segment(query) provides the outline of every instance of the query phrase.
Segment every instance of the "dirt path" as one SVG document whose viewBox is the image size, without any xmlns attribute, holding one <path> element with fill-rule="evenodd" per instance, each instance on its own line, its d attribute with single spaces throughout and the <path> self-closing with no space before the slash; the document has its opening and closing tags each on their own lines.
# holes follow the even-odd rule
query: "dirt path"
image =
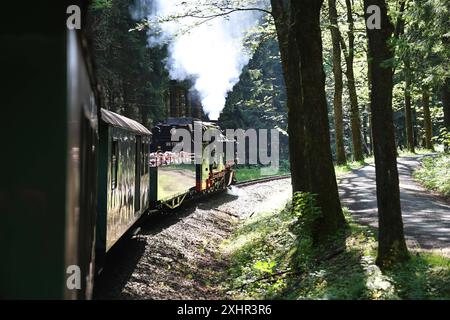
<svg viewBox="0 0 450 320">
<path fill-rule="evenodd" d="M 398 158 L 398 165 L 400 180 L 401 203 L 405 234 L 407 238 L 409 246 L 414 246 L 426 250 L 438 251 L 448 256 L 450 255 L 450 204 L 441 197 L 433 194 L 425 189 L 413 179 L 412 173 L 420 164 L 420 156 Z M 358 222 L 376 227 L 378 223 L 375 178 L 375 165 L 368 165 L 341 178 L 339 186 L 342 204 L 347 207 Z"/>
<path fill-rule="evenodd" d="M 122 241 L 110 252 L 105 270 L 96 283 L 95 299 L 217 299 L 222 297 L 221 281 L 225 275 L 227 260 L 219 254 L 219 246 L 235 229 L 241 220 L 259 212 L 280 209 L 285 205 L 291 194 L 290 180 L 286 179 L 239 188 L 235 188 L 228 192 L 220 194 L 172 213 L 171 215 L 151 217 L 143 224 L 141 234 L 135 238 Z"/>
</svg>

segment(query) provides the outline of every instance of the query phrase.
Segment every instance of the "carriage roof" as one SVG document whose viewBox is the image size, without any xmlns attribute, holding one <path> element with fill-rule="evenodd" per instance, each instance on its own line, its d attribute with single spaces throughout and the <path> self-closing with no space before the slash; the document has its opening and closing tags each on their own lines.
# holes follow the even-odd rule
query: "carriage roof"
<svg viewBox="0 0 450 320">
<path fill-rule="evenodd" d="M 135 132 L 144 135 L 152 135 L 152 133 L 144 126 L 138 122 L 118 114 L 105 109 L 101 109 L 101 117 L 102 121 L 112 126 L 117 127 Z"/>
</svg>

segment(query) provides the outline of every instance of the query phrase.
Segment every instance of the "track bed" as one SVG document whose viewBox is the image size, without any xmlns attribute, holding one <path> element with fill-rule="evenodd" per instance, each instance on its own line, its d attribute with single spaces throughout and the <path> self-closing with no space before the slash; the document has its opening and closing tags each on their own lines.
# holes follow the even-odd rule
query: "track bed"
<svg viewBox="0 0 450 320">
<path fill-rule="evenodd" d="M 224 296 L 220 284 L 226 275 L 227 257 L 221 254 L 219 246 L 235 229 L 241 221 L 257 213 L 282 207 L 288 199 L 291 193 L 289 178 L 239 187 L 233 187 L 231 191 L 219 194 L 166 215 L 160 214 L 143 223 L 140 235 L 122 242 L 110 252 L 106 267 L 96 284 L 95 299 L 215 299 Z"/>
</svg>

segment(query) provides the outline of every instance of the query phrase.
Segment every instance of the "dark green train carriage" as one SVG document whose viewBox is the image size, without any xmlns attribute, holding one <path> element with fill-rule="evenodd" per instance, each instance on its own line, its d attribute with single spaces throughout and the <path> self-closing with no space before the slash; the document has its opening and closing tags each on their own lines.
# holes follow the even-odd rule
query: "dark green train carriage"
<svg viewBox="0 0 450 320">
<path fill-rule="evenodd" d="M 99 267 L 105 254 L 130 228 L 150 207 L 150 186 L 149 157 L 151 138 L 151 132 L 138 122 L 102 108 L 101 112 L 100 133 L 99 166 L 99 187 L 97 231 L 97 262 Z"/>
<path fill-rule="evenodd" d="M 0 298 L 55 298 L 59 299 L 90 298 L 92 291 L 94 256 L 93 252 L 96 209 L 96 158 L 98 143 L 97 110 L 92 74 L 88 58 L 86 42 L 81 32 L 66 28 L 66 9 L 69 4 L 77 4 L 84 10 L 87 1 L 39 1 L 24 8 L 22 3 L 9 3 L 10 10 L 1 10 L 0 20 L 8 27 L 0 29 L 0 56 L 2 91 L 2 123 L 1 127 L 2 145 L 2 181 L 0 188 Z M 75 266 L 81 275 L 73 284 L 77 289 L 73 289 L 72 283 L 66 284 L 72 272 L 77 272 L 70 266 Z M 20 12 L 20 19 L 13 13 Z"/>
</svg>

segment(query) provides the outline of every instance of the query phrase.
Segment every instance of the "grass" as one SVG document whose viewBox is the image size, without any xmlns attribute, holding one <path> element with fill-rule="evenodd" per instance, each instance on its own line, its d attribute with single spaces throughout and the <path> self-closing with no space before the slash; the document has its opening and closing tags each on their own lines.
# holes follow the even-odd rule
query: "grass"
<svg viewBox="0 0 450 320">
<path fill-rule="evenodd" d="M 264 167 L 256 166 L 240 166 L 236 168 L 236 177 L 237 181 L 243 181 L 252 180 L 260 178 L 267 176 L 262 174 L 261 168 Z M 336 165 L 335 168 L 336 176 L 339 177 L 344 175 L 348 173 L 352 170 L 361 168 L 366 165 L 374 163 L 374 157 L 367 157 L 364 161 L 358 162 L 349 162 L 344 165 Z M 288 164 L 284 163 L 281 166 L 279 171 L 272 174 L 273 175 L 279 175 L 290 174 L 290 170 Z"/>
<path fill-rule="evenodd" d="M 348 162 L 344 165 L 336 165 L 335 167 L 336 177 L 340 177 L 352 171 L 353 170 L 359 169 L 365 166 L 365 165 L 372 164 L 374 163 L 374 159 L 373 156 L 371 157 L 366 158 L 362 161 L 358 161 Z"/>
<path fill-rule="evenodd" d="M 228 298 L 235 299 L 450 299 L 450 260 L 435 254 L 413 253 L 409 261 L 384 273 L 374 264 L 377 244 L 374 230 L 357 224 L 346 214 L 349 226 L 327 245 L 320 248 L 312 248 L 306 239 L 296 235 L 295 228 L 297 217 L 288 209 L 275 212 L 269 212 L 255 216 L 245 222 L 222 246 L 222 252 L 229 257 L 230 263 L 227 278 L 224 284 Z"/>
<path fill-rule="evenodd" d="M 279 175 L 290 174 L 289 168 L 284 167 L 280 167 L 280 169 L 276 172 L 270 172 L 270 170 L 264 172 L 264 167 L 258 166 L 240 166 L 236 168 L 236 177 L 237 181 L 243 181 L 252 180 L 269 176 L 274 175 Z"/>
<path fill-rule="evenodd" d="M 401 157 L 405 157 L 419 155 L 423 155 L 430 154 L 431 150 L 423 148 L 415 148 L 415 152 L 413 153 L 406 149 L 398 149 L 398 156 Z"/>
<path fill-rule="evenodd" d="M 425 187 L 429 189 L 440 193 L 446 196 L 450 196 L 450 154 L 441 153 L 434 157 L 427 157 L 423 158 L 422 163 L 422 167 L 414 172 L 414 177 L 422 183 Z"/>
</svg>

